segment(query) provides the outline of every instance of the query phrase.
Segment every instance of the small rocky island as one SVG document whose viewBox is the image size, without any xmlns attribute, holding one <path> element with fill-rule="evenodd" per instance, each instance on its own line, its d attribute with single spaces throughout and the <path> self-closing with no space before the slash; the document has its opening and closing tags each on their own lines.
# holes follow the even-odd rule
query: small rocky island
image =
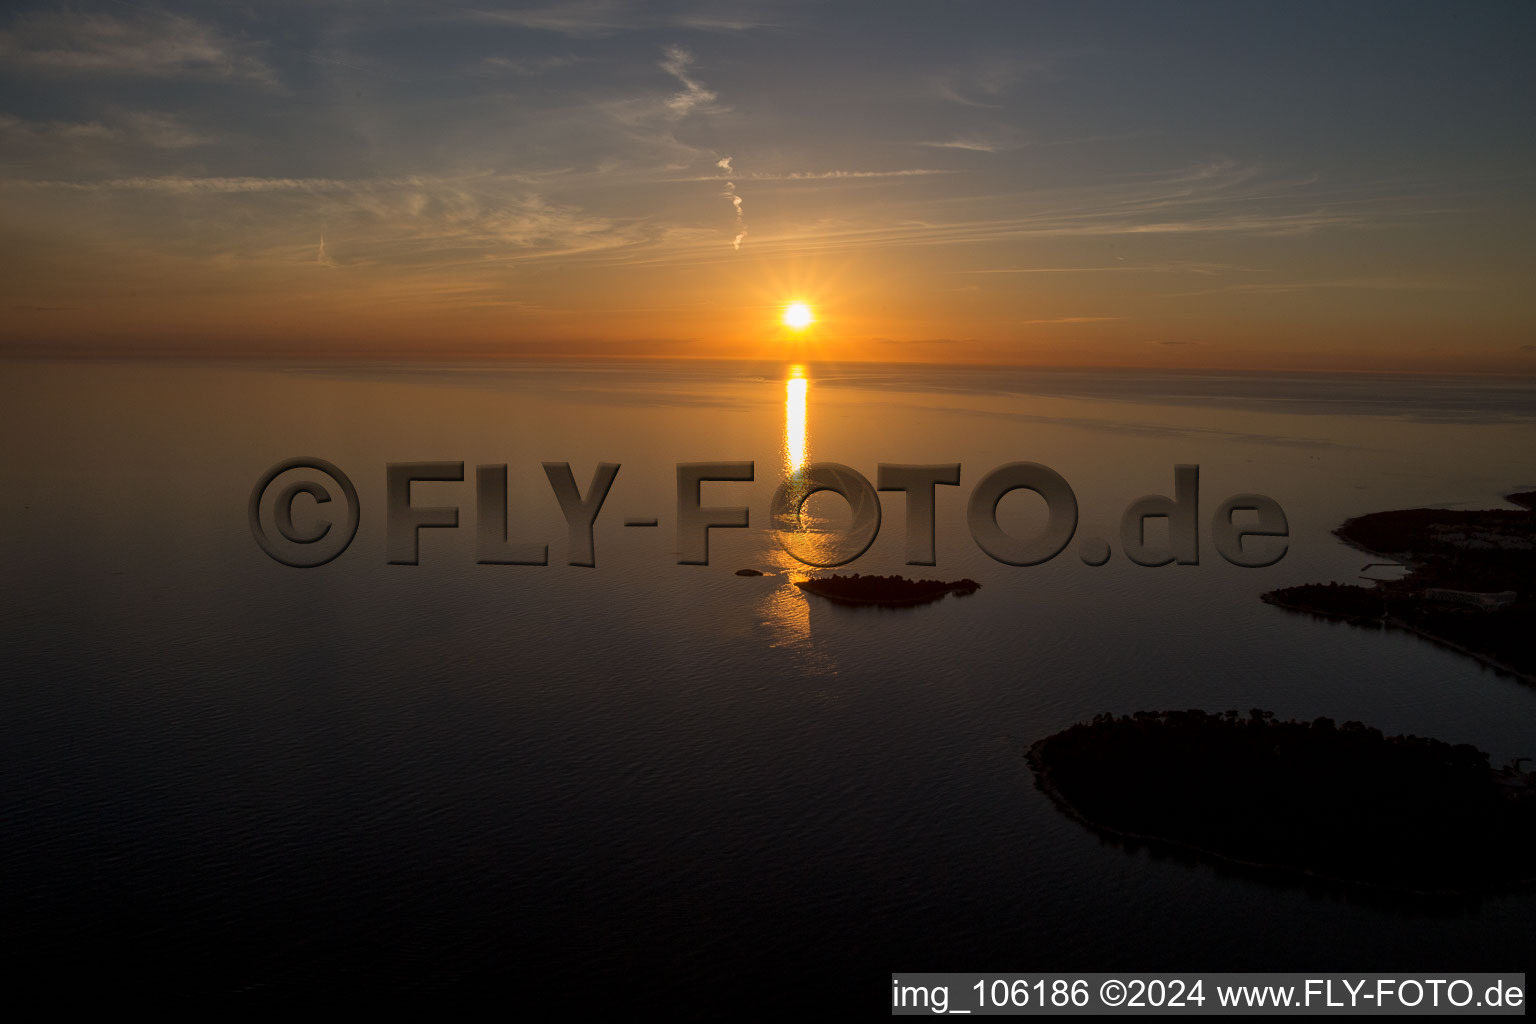
<svg viewBox="0 0 1536 1024">
<path fill-rule="evenodd" d="M 1508 495 L 1506 499 L 1522 508 L 1485 510 L 1416 509 L 1380 512 L 1350 519 L 1334 531 L 1343 541 L 1373 556 L 1402 564 L 1410 570 L 1399 580 L 1377 581 L 1370 587 L 1342 584 L 1309 584 L 1270 591 L 1262 599 L 1279 607 L 1362 625 L 1404 628 L 1530 682 L 1536 682 L 1536 645 L 1530 642 L 1536 626 L 1536 491 Z"/>
<path fill-rule="evenodd" d="M 872 605 L 892 607 L 908 607 L 938 601 L 950 593 L 965 597 L 978 590 L 981 584 L 969 578 L 956 581 L 916 580 L 896 575 L 887 576 L 854 574 L 849 576 L 834 575 L 799 581 L 794 584 L 807 593 L 816 595 L 837 603 L 849 605 Z"/>
<path fill-rule="evenodd" d="M 1218 859 L 1402 891 L 1429 894 L 1462 894 L 1505 887 L 1536 878 L 1536 774 L 1519 772 L 1518 764 L 1493 771 L 1487 755 L 1473 747 L 1413 736 L 1389 736 L 1359 723 L 1276 721 L 1271 713 L 1255 709 L 1246 715 L 1186 711 L 1140 712 L 1130 716 L 1103 715 L 1036 742 L 1027 755 L 1038 785 L 1063 810 L 1102 834 L 1124 841 L 1156 840 Z"/>
</svg>

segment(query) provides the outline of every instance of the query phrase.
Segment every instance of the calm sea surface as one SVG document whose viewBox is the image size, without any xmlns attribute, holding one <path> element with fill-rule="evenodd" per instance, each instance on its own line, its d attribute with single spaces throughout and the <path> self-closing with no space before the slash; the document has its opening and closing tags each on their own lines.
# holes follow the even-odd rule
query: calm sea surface
<svg viewBox="0 0 1536 1024">
<path fill-rule="evenodd" d="M 706 995 L 732 993 L 757 1006 L 828 987 L 879 1012 L 892 970 L 1517 970 L 1536 959 L 1536 893 L 1430 905 L 1246 875 L 1101 842 L 1036 791 L 1022 754 L 1034 740 L 1105 710 L 1258 708 L 1476 744 L 1499 762 L 1536 752 L 1536 691 L 1410 636 L 1331 625 L 1262 605 L 1258 594 L 1277 585 L 1356 578 L 1366 558 L 1329 534 L 1346 516 L 1411 506 L 1498 507 L 1505 492 L 1536 488 L 1536 383 L 1442 378 L 1188 375 L 771 364 L 281 366 L 27 362 L 0 369 L 3 731 L 0 735 L 0 934 L 12 965 L 62 963 L 162 992 L 286 989 L 315 983 L 429 990 L 474 981 L 563 985 L 572 996 L 613 986 L 696 1011 Z M 791 583 L 808 575 L 767 529 L 770 496 L 784 473 L 813 460 L 845 463 L 874 480 L 878 463 L 961 463 L 961 486 L 938 488 L 936 568 L 907 569 L 903 496 L 886 493 L 879 539 L 850 570 L 979 579 L 978 594 L 911 610 L 849 609 L 806 598 Z M 1201 565 L 1083 564 L 1076 541 L 1046 565 L 1011 568 L 983 555 L 964 526 L 965 499 L 987 471 L 1011 461 L 1041 462 L 1067 478 L 1081 507 L 1077 537 L 1117 540 L 1120 510 L 1143 494 L 1172 493 L 1175 464 L 1200 465 Z M 294 455 L 326 458 L 356 482 L 362 521 L 351 547 L 325 567 L 290 569 L 262 553 L 246 521 L 250 490 L 269 467 Z M 755 482 L 704 484 L 704 504 L 749 506 L 751 528 L 711 531 L 709 566 L 677 565 L 675 464 L 751 460 Z M 466 481 L 415 484 L 414 504 L 459 506 L 460 529 L 422 530 L 418 566 L 386 562 L 385 464 L 462 460 Z M 1223 498 L 1245 491 L 1270 495 L 1290 517 L 1290 550 L 1273 568 L 1241 569 L 1221 561 L 1210 541 L 1210 516 Z M 549 566 L 477 565 L 474 466 L 508 464 L 510 538 L 549 544 Z M 622 465 L 596 523 L 594 568 L 568 566 L 567 530 L 540 463 L 568 461 L 583 491 L 599 461 Z M 1045 521 L 1038 498 L 1016 491 L 999 508 L 1003 525 L 1023 533 Z M 298 499 L 295 527 L 312 528 L 333 508 Z M 834 529 L 840 502 L 823 494 L 807 507 Z M 657 517 L 657 529 L 624 528 L 624 517 Z"/>
</svg>

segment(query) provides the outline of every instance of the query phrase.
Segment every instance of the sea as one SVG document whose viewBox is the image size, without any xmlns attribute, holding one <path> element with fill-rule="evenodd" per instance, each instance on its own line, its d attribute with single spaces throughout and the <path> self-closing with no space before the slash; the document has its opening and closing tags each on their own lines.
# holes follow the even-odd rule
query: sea
<svg viewBox="0 0 1536 1024">
<path fill-rule="evenodd" d="M 1502 508 L 1504 494 L 1536 488 L 1536 381 L 1480 377 L 1077 370 L 799 362 L 7 361 L 0 372 L 1 561 L 0 930 L 7 967 L 24 985 L 59 969 L 111 991 L 190 999 L 211 994 L 440 994 L 487 986 L 517 1006 L 541 992 L 573 1008 L 607 995 L 688 1017 L 837 1004 L 886 1013 L 892 971 L 1512 971 L 1536 960 L 1536 892 L 1431 900 L 1216 864 L 1160 847 L 1107 841 L 1061 813 L 1035 785 L 1024 755 L 1034 741 L 1105 711 L 1259 709 L 1477 745 L 1498 765 L 1536 753 L 1536 688 L 1410 634 L 1331 623 L 1262 603 L 1267 589 L 1396 573 L 1332 535 L 1347 517 L 1403 507 Z M 908 496 L 882 491 L 879 531 L 863 555 L 833 571 L 799 561 L 770 512 L 776 489 L 834 462 L 877 483 L 881 464 L 959 465 L 959 484 L 934 487 L 933 566 L 908 566 Z M 1069 485 L 1077 510 L 1072 540 L 1046 562 L 1006 565 L 981 550 L 966 521 L 971 493 L 993 470 L 1020 461 L 1046 467 Z M 1145 495 L 1174 496 L 1176 466 L 1198 466 L 1198 564 L 1138 565 L 1122 549 L 1123 510 Z M 832 571 L 979 581 L 977 593 L 912 608 L 845 607 L 802 592 L 794 583 Z M 1230 564 L 1214 547 L 1212 520 L 1227 497 L 1258 494 L 1282 508 L 1288 534 L 1246 540 L 1282 557 L 1261 569 Z M 565 471 L 585 497 L 601 463 L 619 466 L 591 528 L 590 566 L 550 482 Z M 796 530 L 832 548 L 853 527 L 848 502 L 826 490 L 806 499 Z M 1045 500 L 1020 488 L 996 504 L 998 526 L 1024 538 L 1045 530 Z M 707 518 L 748 524 L 707 530 L 708 564 L 679 564 L 701 530 L 678 512 L 696 494 Z M 750 462 L 752 479 L 709 479 L 679 495 L 679 465 Z M 506 517 L 480 505 L 480 467 L 503 467 Z M 482 531 L 521 550 L 535 564 L 485 564 Z M 1171 545 L 1167 520 L 1151 519 L 1146 543 Z M 389 470 L 418 480 L 391 495 Z"/>
</svg>

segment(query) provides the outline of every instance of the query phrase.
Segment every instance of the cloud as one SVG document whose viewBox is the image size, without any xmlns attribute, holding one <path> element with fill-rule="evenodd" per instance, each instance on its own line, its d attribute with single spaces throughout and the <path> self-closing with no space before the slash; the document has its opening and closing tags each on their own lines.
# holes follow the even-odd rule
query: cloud
<svg viewBox="0 0 1536 1024">
<path fill-rule="evenodd" d="M 1025 325 L 1071 324 L 1101 322 L 1125 319 L 1124 317 L 1110 316 L 1070 316 L 1045 319 L 1038 319 L 1019 321 L 1018 323 Z"/>
<path fill-rule="evenodd" d="M 401 273 L 487 274 L 498 264 L 556 259 L 613 265 L 679 266 L 708 264 L 720 259 L 721 229 L 700 222 L 696 199 L 729 200 L 733 215 L 732 247 L 743 247 L 746 234 L 742 185 L 758 179 L 736 165 L 736 155 L 707 154 L 711 175 L 706 179 L 672 177 L 667 166 L 538 175 L 483 172 L 445 176 L 413 175 L 364 178 L 193 175 L 185 173 L 103 175 L 93 180 L 58 177 L 0 178 L 7 208 L 41 218 L 69 219 L 84 207 L 70 193 L 100 195 L 91 213 L 99 229 L 196 259 L 223 252 L 229 259 L 323 266 L 314 229 L 325 224 L 326 257 L 356 270 L 368 266 L 396 267 Z M 1159 233 L 1281 235 L 1422 221 L 1424 197 L 1405 193 L 1385 198 L 1377 182 L 1336 189 L 1266 176 L 1253 168 L 1218 162 L 1090 184 L 986 194 L 966 191 L 936 198 L 923 190 L 851 192 L 820 208 L 809 205 L 800 217 L 759 213 L 751 233 L 755 252 L 764 257 L 842 252 L 890 246 L 964 245 L 1026 239 L 1098 238 Z M 1101 265 L 989 267 L 955 273 L 1129 273 L 1214 275 L 1254 269 L 1216 262 L 1108 262 Z M 671 206 L 601 203 L 580 199 L 596 182 L 611 190 L 615 172 L 649 184 L 710 181 L 708 193 L 679 192 Z M 785 188 L 847 188 L 851 183 L 905 180 L 885 176 L 915 169 L 891 171 L 818 171 L 776 176 Z M 144 201 L 150 194 L 176 201 L 176 217 L 165 218 L 165 204 Z M 345 238 L 344 260 L 331 244 Z"/>
<path fill-rule="evenodd" d="M 1092 184 L 988 194 L 954 193 L 939 199 L 923 194 L 893 198 L 885 193 L 861 202 L 843 201 L 831 215 L 759 225 L 753 232 L 755 252 L 765 257 L 853 251 L 885 246 L 973 245 L 1029 239 L 1110 239 L 1135 235 L 1148 239 L 1183 236 L 1299 237 L 1324 231 L 1363 230 L 1422 221 L 1429 209 L 1424 195 L 1385 191 L 1380 181 L 1324 188 L 1311 177 L 1290 180 L 1262 175 L 1259 168 L 1218 161 L 1151 174 L 1136 173 Z M 632 264 L 681 266 L 714 262 L 718 234 L 676 225 L 662 228 L 650 244 L 605 253 L 600 257 Z M 1002 273 L 1146 272 L 1217 275 L 1233 271 L 1256 273 L 1257 268 L 1217 262 L 1116 263 L 1096 267 L 995 268 Z M 732 181 L 752 180 L 733 165 Z M 662 180 L 721 180 L 717 177 Z"/>
<path fill-rule="evenodd" d="M 493 21 L 523 29 L 547 32 L 581 38 L 610 36 L 622 32 L 671 27 L 703 32 L 734 33 L 774 27 L 774 23 L 753 14 L 700 9 L 694 11 L 665 14 L 645 10 L 638 4 L 616 2 L 612 0 L 574 0 L 556 5 L 506 10 L 473 9 L 466 13 L 471 18 Z"/>
<path fill-rule="evenodd" d="M 101 142 L 135 144 L 158 149 L 180 149 L 209 143 L 213 138 L 189 127 L 172 115 L 157 112 L 144 111 L 119 114 L 108 119 L 110 123 L 99 120 L 87 122 L 31 121 L 0 113 L 0 137 L 6 138 L 8 144 Z"/>
<path fill-rule="evenodd" d="M 751 175 L 753 179 L 792 181 L 823 181 L 827 180 L 914 177 L 952 173 L 954 172 L 938 169 L 914 168 L 908 169 L 874 170 L 834 170 L 815 172 L 787 172 L 779 174 Z"/>
<path fill-rule="evenodd" d="M 678 45 L 669 45 L 664 48 L 664 58 L 660 64 L 661 68 L 678 80 L 685 87 L 667 99 L 666 106 L 675 118 L 685 117 L 699 107 L 709 107 L 717 98 L 716 94 L 708 89 L 689 73 L 694 59 L 690 52 Z"/>
<path fill-rule="evenodd" d="M 172 115 L 152 111 L 108 112 L 90 121 L 34 121 L 0 113 L 0 148 L 6 155 L 7 175 L 24 179 L 74 178 L 122 176 L 152 168 L 157 170 L 185 150 L 214 143 L 215 138 L 189 126 Z"/>
<path fill-rule="evenodd" d="M 493 21 L 519 28 L 543 31 L 577 37 L 603 36 L 641 27 L 642 23 L 636 10 L 610 0 L 573 0 L 566 3 L 544 7 L 503 10 L 473 10 L 468 12 L 471 17 Z"/>
<path fill-rule="evenodd" d="M 128 19 L 101 15 L 32 14 L 18 19 L 10 30 L 0 34 L 0 59 L 15 69 L 63 75 L 106 75 L 134 77 L 244 80 L 268 85 L 276 83 L 272 70 L 243 44 L 191 18 L 163 12 L 142 12 Z"/>
<path fill-rule="evenodd" d="M 1001 109 L 1002 104 L 998 102 L 991 102 L 966 96 L 947 81 L 940 80 L 934 83 L 935 91 L 939 97 L 949 102 L 961 105 L 989 109 Z"/>
<path fill-rule="evenodd" d="M 1225 162 L 1207 163 L 1150 174 L 1137 173 L 1095 183 L 997 193 L 953 193 L 938 199 L 924 193 L 894 198 L 884 193 L 861 202 L 846 200 L 827 216 L 783 221 L 754 229 L 754 250 L 765 257 L 853 251 L 885 246 L 975 245 L 1030 239 L 1111 239 L 1138 235 L 1149 241 L 1182 236 L 1300 237 L 1326 231 L 1369 230 L 1401 224 L 1419 224 L 1432 212 L 1428 196 L 1370 181 L 1323 188 L 1311 177 L 1287 179 L 1264 175 L 1259 168 Z M 1256 274 L 1260 268 L 1217 262 L 1115 263 L 1097 267 L 995 268 L 1002 273 L 1144 272 L 1216 275 L 1233 271 Z M 626 253 L 627 262 L 680 265 L 713 261 L 708 233 L 670 232 L 664 245 Z M 739 184 L 744 178 L 738 169 L 733 179 Z"/>
<path fill-rule="evenodd" d="M 1049 274 L 1104 273 L 1183 273 L 1210 276 L 1230 272 L 1255 272 L 1255 268 L 1232 264 L 1204 262 L 1181 262 L 1140 264 L 1127 262 L 1124 257 L 1114 257 L 1117 265 L 1046 267 L 1003 267 L 962 270 L 953 272 L 967 274 Z"/>
<path fill-rule="evenodd" d="M 945 141 L 923 141 L 916 145 L 933 148 L 952 149 L 989 153 L 1005 152 L 1019 149 L 1028 144 L 1025 140 L 1008 134 L 997 135 L 969 135 L 961 136 Z"/>
<path fill-rule="evenodd" d="M 131 138 L 144 145 L 161 149 L 179 149 L 205 145 L 213 141 L 212 137 L 192 129 L 172 115 L 152 112 L 138 112 L 124 115 L 122 121 Z"/>
<path fill-rule="evenodd" d="M 116 141 L 122 139 L 125 134 L 121 128 L 107 125 L 99 121 L 85 122 L 45 122 L 27 121 L 12 115 L 0 114 L 0 134 L 13 144 L 23 139 L 67 141 L 94 140 Z"/>
<path fill-rule="evenodd" d="M 1346 186 L 1323 186 L 1312 176 L 1290 179 L 1265 176 L 1260 168 L 1222 160 L 1150 174 L 1137 173 L 1094 183 L 996 193 L 952 193 L 940 198 L 921 194 L 893 198 L 885 194 L 861 202 L 845 201 L 832 213 L 813 219 L 786 221 L 754 230 L 754 248 L 761 257 L 839 252 L 898 245 L 972 245 L 1027 239 L 1042 239 L 1203 236 L 1300 237 L 1326 231 L 1361 230 L 1420 223 L 1433 212 L 1429 196 L 1367 180 Z M 1214 273 L 1255 268 L 1213 263 L 1128 264 L 1122 272 Z M 688 240 L 680 234 L 666 250 L 649 253 L 644 261 L 677 264 L 709 262 L 708 252 L 690 248 Z M 1024 268 L 998 268 L 1005 272 L 1072 272 L 1081 268 Z M 1118 261 L 1103 268 L 1121 271 Z"/>
<path fill-rule="evenodd" d="M 675 93 L 665 101 L 665 108 L 673 119 L 682 119 L 701 107 L 704 112 L 714 112 L 719 109 L 714 106 L 717 96 L 689 72 L 694 60 L 692 53 L 675 44 L 664 47 L 661 67 L 684 87 L 682 91 Z M 739 250 L 747 234 L 744 224 L 743 201 L 733 180 L 726 180 L 721 195 L 731 203 L 734 209 L 736 229 L 732 244 L 734 249 Z M 727 155 L 716 160 L 714 165 L 726 175 L 732 175 L 732 158 Z"/>
<path fill-rule="evenodd" d="M 497 56 L 484 57 L 473 70 L 481 74 L 507 74 L 523 77 L 535 77 L 550 71 L 586 62 L 592 59 L 566 55 L 547 55 L 539 57 L 511 58 Z"/>
<path fill-rule="evenodd" d="M 823 248 L 903 242 L 915 244 L 950 244 L 1030 237 L 1090 237 L 1223 234 L 1259 236 L 1299 236 L 1330 229 L 1376 226 L 1424 216 L 1424 207 L 1411 196 L 1383 196 L 1379 187 L 1367 182 L 1350 189 L 1317 189 L 1314 177 L 1292 180 L 1263 178 L 1258 168 L 1221 160 L 1153 175 L 1130 175 L 1120 180 L 1009 196 L 957 196 L 940 207 L 916 199 L 909 211 L 884 203 L 883 225 L 867 226 L 856 220 L 815 226 Z M 937 208 L 954 211 L 949 217 L 935 217 Z"/>
<path fill-rule="evenodd" d="M 925 141 L 914 144 L 930 148 L 951 149 L 990 153 L 1003 153 L 1029 148 L 1045 148 L 1071 146 L 1151 137 L 1161 133 L 1150 130 L 1043 140 L 1028 139 L 1009 129 L 989 134 L 966 134 L 947 140 Z M 1216 174 L 1223 170 L 1218 164 L 1197 168 L 1193 173 L 1197 175 L 1203 173 Z M 1198 176 L 1189 180 L 1200 180 Z"/>
<path fill-rule="evenodd" d="M 104 192 L 117 191 L 147 191 L 186 195 L 191 194 L 224 194 L 258 192 L 304 191 L 312 192 L 345 190 L 352 185 L 344 180 L 316 178 L 203 177 L 171 175 L 155 177 L 133 177 L 88 181 L 45 180 L 41 181 L 0 181 L 0 186 Z"/>
<path fill-rule="evenodd" d="M 736 180 L 745 180 L 767 182 L 817 182 L 858 181 L 951 174 L 956 172 L 951 170 L 923 168 L 874 170 L 843 170 L 735 173 Z M 677 181 L 701 181 L 716 180 L 710 176 L 670 179 Z M 731 172 L 731 168 L 726 167 L 727 172 Z"/>
<path fill-rule="evenodd" d="M 1079 145 L 1104 142 L 1120 141 L 1160 136 L 1164 132 L 1154 129 L 1145 129 L 1118 133 L 1068 137 L 1070 138 L 1032 141 L 1026 145 L 1033 147 L 1055 147 Z"/>
<path fill-rule="evenodd" d="M 1220 294 L 1288 294 L 1298 292 L 1321 290 L 1406 291 L 1458 291 L 1468 289 L 1469 285 L 1420 276 L 1422 277 L 1352 277 L 1302 282 L 1248 283 L 1174 294 L 1180 297 Z"/>
<path fill-rule="evenodd" d="M 706 32 L 732 33 L 777 27 L 778 23 L 750 14 L 728 14 L 700 11 L 693 13 L 684 13 L 671 16 L 667 21 L 676 27 Z"/>
<path fill-rule="evenodd" d="M 222 267 L 253 263 L 390 268 L 414 275 L 490 272 L 498 263 L 579 256 L 652 247 L 665 242 L 665 233 L 645 218 L 614 219 L 529 191 L 519 180 L 502 176 L 479 175 L 460 178 L 405 177 L 366 179 L 161 176 L 104 180 L 95 182 L 0 182 L 4 189 L 26 188 L 38 192 L 37 203 L 56 202 L 77 207 L 68 193 L 91 192 L 104 199 L 90 214 L 98 228 L 135 238 L 135 251 L 170 253 Z M 144 192 L 175 200 L 177 217 L 168 221 L 160 215 L 163 206 L 144 202 Z M 346 238 L 346 260 L 337 260 L 330 244 L 339 233 Z M 326 225 L 320 242 L 295 243 L 294 238 L 313 238 L 316 224 Z"/>
<path fill-rule="evenodd" d="M 935 78 L 932 82 L 934 92 L 942 99 L 959 105 L 995 109 L 1003 105 L 1000 101 L 1018 84 L 1028 78 L 1054 78 L 1059 58 L 1047 56 L 1026 57 L 993 55 L 977 58 L 965 69 Z"/>
</svg>

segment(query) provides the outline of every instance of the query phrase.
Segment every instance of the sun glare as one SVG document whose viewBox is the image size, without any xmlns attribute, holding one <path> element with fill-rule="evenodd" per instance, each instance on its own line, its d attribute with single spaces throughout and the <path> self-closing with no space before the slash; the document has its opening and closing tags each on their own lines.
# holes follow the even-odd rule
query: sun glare
<svg viewBox="0 0 1536 1024">
<path fill-rule="evenodd" d="M 786 307 L 783 316 L 783 322 L 786 326 L 798 330 L 805 328 L 814 322 L 814 316 L 809 306 L 802 302 L 795 302 Z"/>
</svg>

